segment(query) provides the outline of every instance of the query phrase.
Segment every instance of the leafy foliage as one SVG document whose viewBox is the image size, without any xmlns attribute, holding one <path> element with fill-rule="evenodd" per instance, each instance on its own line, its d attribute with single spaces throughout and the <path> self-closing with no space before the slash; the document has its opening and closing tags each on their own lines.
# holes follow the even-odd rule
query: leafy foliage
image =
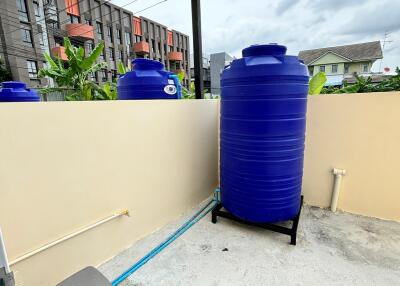
<svg viewBox="0 0 400 286">
<path fill-rule="evenodd" d="M 396 75 L 386 78 L 382 81 L 378 83 L 373 83 L 371 77 L 364 77 L 356 75 L 356 82 L 353 84 L 349 84 L 345 82 L 343 88 L 334 88 L 332 87 L 323 89 L 322 92 L 327 94 L 330 93 L 338 94 L 347 93 L 358 93 L 379 92 L 396 91 L 400 91 L 400 70 Z"/>
<path fill-rule="evenodd" d="M 45 94 L 52 91 L 60 91 L 71 90 L 72 92 L 66 96 L 66 100 L 99 100 L 116 99 L 116 87 L 111 83 L 106 83 L 102 88 L 88 78 L 91 74 L 100 70 L 107 66 L 105 62 L 97 63 L 97 61 L 104 49 L 104 43 L 102 42 L 98 44 L 88 56 L 86 56 L 83 47 L 74 47 L 71 43 L 69 39 L 65 36 L 64 41 L 65 52 L 67 56 L 68 60 L 65 64 L 58 58 L 54 61 L 49 54 L 45 53 L 45 58 L 49 64 L 48 68 L 39 69 L 39 77 L 50 77 L 56 82 L 57 86 L 56 88 L 52 88 L 42 89 L 40 92 Z"/>
<path fill-rule="evenodd" d="M 321 72 L 316 73 L 311 79 L 309 83 L 309 89 L 308 94 L 311 95 L 315 95 L 320 94 L 321 91 L 325 84 L 327 80 L 325 73 Z"/>
<path fill-rule="evenodd" d="M 5 66 L 3 62 L 3 61 L 0 60 L 0 82 L 7 81 L 13 80 L 12 79 L 12 77 L 10 72 Z"/>
<path fill-rule="evenodd" d="M 182 95 L 183 99 L 195 99 L 195 83 L 193 82 L 191 82 L 188 90 L 185 86 L 184 87 L 182 83 L 185 76 L 185 73 L 182 69 L 177 75 L 182 87 Z M 208 90 L 206 89 L 204 89 L 203 92 L 202 91 L 204 98 Z M 210 98 L 213 98 L 211 95 Z"/>
</svg>

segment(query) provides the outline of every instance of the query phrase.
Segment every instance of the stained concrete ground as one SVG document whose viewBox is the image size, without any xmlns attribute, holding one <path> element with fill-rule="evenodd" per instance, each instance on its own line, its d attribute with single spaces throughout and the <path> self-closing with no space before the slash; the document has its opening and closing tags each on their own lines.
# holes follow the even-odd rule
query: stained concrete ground
<svg viewBox="0 0 400 286">
<path fill-rule="evenodd" d="M 289 246 L 289 237 L 254 227 L 246 226 L 220 218 L 217 224 L 212 224 L 208 215 L 125 281 L 125 285 L 134 286 L 154 285 L 161 286 L 189 285 L 198 286 L 221 286 L 244 285 L 248 286 L 275 285 L 400 285 L 400 223 L 392 222 L 345 213 L 333 213 L 328 210 L 304 206 L 299 226 L 297 246 Z M 111 280 L 128 268 L 176 229 L 190 214 L 171 224 L 137 242 L 133 246 L 99 267 L 100 271 Z"/>
</svg>

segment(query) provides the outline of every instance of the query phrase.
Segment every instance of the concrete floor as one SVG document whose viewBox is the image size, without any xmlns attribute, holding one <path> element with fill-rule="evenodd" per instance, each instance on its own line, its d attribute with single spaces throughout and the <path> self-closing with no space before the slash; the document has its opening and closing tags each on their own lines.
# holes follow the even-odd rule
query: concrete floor
<svg viewBox="0 0 400 286">
<path fill-rule="evenodd" d="M 206 217 L 125 281 L 125 285 L 134 286 L 152 285 L 163 286 L 187 285 L 200 286 L 221 286 L 244 285 L 248 286 L 275 285 L 400 285 L 400 223 L 386 221 L 344 213 L 334 214 L 327 210 L 304 206 L 299 226 L 297 246 L 289 246 L 289 236 L 274 233 L 254 227 L 245 226 L 220 218 L 216 225 L 210 223 L 210 216 Z M 176 229 L 186 217 L 186 216 L 136 243 L 130 248 L 99 267 L 100 271 L 111 280 L 124 271 Z"/>
</svg>

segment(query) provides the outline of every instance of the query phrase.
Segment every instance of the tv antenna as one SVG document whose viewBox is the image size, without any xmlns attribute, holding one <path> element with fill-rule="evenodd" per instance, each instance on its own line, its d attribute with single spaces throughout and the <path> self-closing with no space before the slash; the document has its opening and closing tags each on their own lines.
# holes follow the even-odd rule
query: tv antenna
<svg viewBox="0 0 400 286">
<path fill-rule="evenodd" d="M 384 34 L 384 37 L 382 47 L 382 54 L 384 53 L 385 47 L 387 43 L 392 43 L 393 41 L 389 39 L 390 33 L 390 32 L 386 30 Z M 382 58 L 379 65 L 379 73 L 381 73 L 381 69 L 383 58 Z"/>
</svg>

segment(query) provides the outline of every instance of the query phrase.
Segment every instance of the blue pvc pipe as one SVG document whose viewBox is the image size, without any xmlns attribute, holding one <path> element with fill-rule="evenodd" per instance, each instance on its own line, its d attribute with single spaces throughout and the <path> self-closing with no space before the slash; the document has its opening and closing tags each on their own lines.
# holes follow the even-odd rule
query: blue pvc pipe
<svg viewBox="0 0 400 286">
<path fill-rule="evenodd" d="M 214 198 L 211 200 L 200 210 L 187 221 L 177 230 L 172 234 L 164 241 L 152 250 L 123 273 L 112 281 L 112 286 L 116 286 L 123 282 L 125 279 L 131 275 L 151 259 L 164 249 L 181 235 L 206 215 L 215 208 L 219 201 L 219 189 L 215 190 Z"/>
</svg>

